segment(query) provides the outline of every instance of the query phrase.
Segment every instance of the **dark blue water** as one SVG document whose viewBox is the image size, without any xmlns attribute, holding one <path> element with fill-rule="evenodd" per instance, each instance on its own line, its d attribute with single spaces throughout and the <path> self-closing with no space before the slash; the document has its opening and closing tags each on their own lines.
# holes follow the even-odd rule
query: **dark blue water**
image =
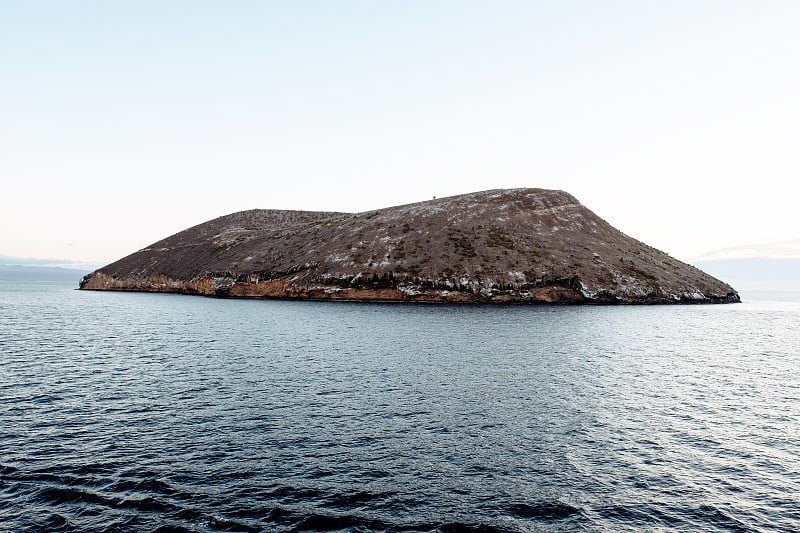
<svg viewBox="0 0 800 533">
<path fill-rule="evenodd" d="M 740 305 L 672 307 L 536 307 L 436 306 L 222 300 L 168 295 L 80 292 L 61 284 L 0 284 L 0 531 L 492 531 L 797 531 L 800 527 L 800 302 L 760 296 Z"/>
</svg>

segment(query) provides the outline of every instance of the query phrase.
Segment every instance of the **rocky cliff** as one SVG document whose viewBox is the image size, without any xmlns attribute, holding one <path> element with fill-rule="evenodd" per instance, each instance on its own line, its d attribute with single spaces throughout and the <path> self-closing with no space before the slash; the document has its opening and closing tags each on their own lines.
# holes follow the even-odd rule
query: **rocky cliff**
<svg viewBox="0 0 800 533">
<path fill-rule="evenodd" d="M 82 279 L 80 289 L 170 292 L 225 297 L 296 298 L 304 299 L 454 302 L 669 303 L 712 303 L 739 302 L 735 289 L 701 271 L 621 233 L 565 192 L 539 189 L 513 189 L 481 192 L 354 214 L 349 213 L 260 210 L 238 212 L 189 228 L 95 271 Z"/>
</svg>

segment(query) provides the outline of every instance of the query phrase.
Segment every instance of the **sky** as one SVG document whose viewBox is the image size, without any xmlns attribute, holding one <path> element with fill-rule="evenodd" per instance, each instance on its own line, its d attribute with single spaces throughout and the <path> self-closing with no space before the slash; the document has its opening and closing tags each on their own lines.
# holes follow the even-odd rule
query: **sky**
<svg viewBox="0 0 800 533">
<path fill-rule="evenodd" d="M 790 1 L 453 1 L 368 2 L 364 1 L 36 1 L 0 0 L 0 255 L 105 264 L 188 227 L 231 212 L 259 208 L 357 212 L 485 189 L 535 187 L 566 190 L 621 231 L 685 261 L 720 250 L 760 247 L 800 239 L 800 97 L 800 2 Z"/>
</svg>

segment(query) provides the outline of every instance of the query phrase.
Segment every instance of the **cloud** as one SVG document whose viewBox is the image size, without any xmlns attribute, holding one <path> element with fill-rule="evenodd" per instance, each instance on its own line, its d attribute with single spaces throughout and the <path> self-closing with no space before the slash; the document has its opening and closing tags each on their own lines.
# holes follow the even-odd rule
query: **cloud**
<svg viewBox="0 0 800 533">
<path fill-rule="evenodd" d="M 755 258 L 778 259 L 785 259 L 800 258 L 800 238 L 791 240 L 765 244 L 760 244 L 744 245 L 717 250 L 691 259 L 691 261 L 705 261 L 731 259 L 744 259 Z"/>
</svg>

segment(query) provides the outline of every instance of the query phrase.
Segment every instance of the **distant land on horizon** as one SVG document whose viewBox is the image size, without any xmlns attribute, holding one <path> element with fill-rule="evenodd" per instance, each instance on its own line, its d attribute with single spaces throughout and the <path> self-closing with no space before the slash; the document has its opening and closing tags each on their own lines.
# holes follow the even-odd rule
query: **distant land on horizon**
<svg viewBox="0 0 800 533">
<path fill-rule="evenodd" d="M 735 286 L 740 290 L 757 291 L 800 291 L 800 238 L 791 240 L 763 243 L 751 243 L 712 251 L 692 259 L 690 263 Z"/>
<path fill-rule="evenodd" d="M 800 258 L 747 257 L 743 258 L 717 259 L 693 261 L 693 265 L 736 287 L 740 292 L 744 290 L 759 291 L 800 291 Z"/>
<path fill-rule="evenodd" d="M 58 267 L 52 267 L 21 265 L 8 265 L 0 264 L 0 281 L 37 281 L 70 282 L 78 283 L 82 277 L 91 271 L 87 269 L 73 269 Z"/>
<path fill-rule="evenodd" d="M 356 213 L 267 210 L 258 209 L 225 215 L 177 233 L 93 272 L 81 282 L 81 289 L 184 293 L 210 296 L 365 301 L 595 303 L 719 303 L 740 301 L 734 288 L 699 270 L 620 232 L 564 191 L 537 189 L 496 189 Z"/>
</svg>

